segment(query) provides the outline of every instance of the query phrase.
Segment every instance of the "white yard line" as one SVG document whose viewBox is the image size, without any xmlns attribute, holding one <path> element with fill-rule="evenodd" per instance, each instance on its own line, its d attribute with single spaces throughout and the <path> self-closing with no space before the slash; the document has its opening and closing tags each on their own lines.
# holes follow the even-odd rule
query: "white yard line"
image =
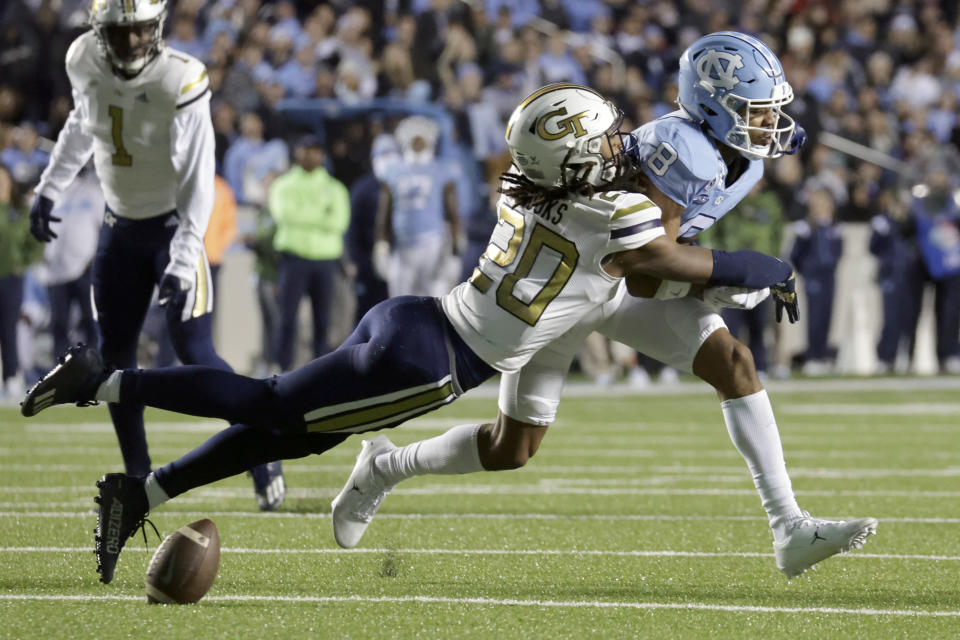
<svg viewBox="0 0 960 640">
<path fill-rule="evenodd" d="M 573 515 L 527 513 L 523 514 L 501 513 L 378 513 L 376 519 L 381 520 L 503 520 L 579 521 L 702 522 L 726 521 L 731 522 L 766 522 L 766 518 L 761 516 L 733 515 L 622 514 L 605 514 Z M 150 518 L 174 517 L 179 518 L 225 518 L 329 520 L 331 514 L 324 512 L 298 513 L 292 512 L 228 511 L 180 511 L 173 510 L 153 513 Z M 0 518 L 94 518 L 93 510 L 85 511 L 14 511 L 0 511 Z M 960 525 L 960 518 L 922 517 L 889 517 L 877 516 L 881 523 Z M 21 504 L 6 502 L 0 504 L 0 508 L 10 509 L 20 507 L 76 507 L 76 503 L 27 503 Z M 839 518 L 844 516 L 827 514 L 826 518 Z"/>
<path fill-rule="evenodd" d="M 476 485 L 466 484 L 436 484 L 415 486 L 396 490 L 394 495 L 404 496 L 479 495 L 577 495 L 612 496 L 667 495 L 684 496 L 757 496 L 754 489 L 726 489 L 711 487 L 669 488 L 648 488 L 626 487 L 602 488 L 571 486 L 556 484 L 551 481 L 531 484 Z M 890 497 L 920 499 L 960 498 L 960 491 L 951 490 L 935 491 L 869 490 L 855 490 L 844 488 L 835 490 L 803 490 L 797 492 L 800 497 Z M 12 486 L 0 487 L 0 492 L 8 495 L 27 494 L 88 494 L 92 496 L 95 490 L 92 486 L 22 487 Z M 228 498 L 250 498 L 249 488 L 208 487 L 192 490 L 188 495 L 193 497 Z M 340 487 L 319 487 L 315 488 L 289 488 L 287 494 L 288 498 L 332 498 L 338 493 Z"/>
<path fill-rule="evenodd" d="M 372 604 L 397 603 L 474 605 L 549 608 L 585 608 L 651 610 L 693 610 L 732 613 L 775 613 L 826 614 L 868 616 L 943 617 L 960 617 L 960 611 L 818 607 L 785 607 L 728 605 L 698 602 L 644 602 L 532 600 L 481 598 L 464 598 L 421 596 L 267 596 L 237 594 L 233 595 L 213 595 L 205 598 L 204 602 L 245 602 L 326 604 L 349 603 L 368 603 Z M 0 600 L 27 601 L 72 601 L 77 602 L 100 601 L 144 601 L 144 596 L 104 595 L 70 595 L 0 594 Z"/>
<path fill-rule="evenodd" d="M 437 548 L 429 549 L 355 548 L 351 549 L 329 548 L 303 548 L 299 549 L 223 547 L 220 552 L 248 555 L 311 555 L 356 554 L 362 555 L 379 554 L 490 556 L 585 556 L 608 557 L 656 557 L 679 558 L 772 558 L 775 554 L 764 552 L 714 552 L 671 550 L 612 550 L 562 549 L 449 549 Z M 910 560 L 940 562 L 960 562 L 960 555 L 892 554 L 863 553 L 858 551 L 841 555 L 845 558 L 880 560 Z M 0 553 L 91 553 L 91 547 L 0 547 Z M 128 552 L 154 553 L 156 549 L 137 546 L 123 547 Z"/>
<path fill-rule="evenodd" d="M 626 476 L 640 475 L 639 480 L 661 480 L 655 473 L 665 478 L 674 475 L 680 476 L 724 474 L 735 479 L 748 479 L 746 465 L 739 464 L 728 466 L 690 466 L 680 465 L 658 466 L 580 465 L 541 465 L 534 463 L 515 472 L 521 474 L 554 473 L 566 476 L 573 473 L 586 475 L 597 474 L 610 474 Z M 810 468 L 795 466 L 790 468 L 791 477 L 829 478 L 838 479 L 881 479 L 887 477 L 960 477 L 960 467 L 954 466 L 943 468 L 906 468 L 902 469 L 880 468 Z M 34 464 L 14 463 L 2 465 L 4 470 L 17 471 L 88 471 L 103 472 L 103 464 Z M 347 473 L 353 466 L 349 464 L 337 465 L 291 463 L 283 466 L 288 473 Z M 636 482 L 637 478 L 628 477 L 620 481 L 604 480 L 604 484 L 618 484 L 629 485 Z M 725 476 L 710 477 L 711 481 L 722 480 Z M 584 479 L 583 482 L 594 482 L 594 479 Z"/>
</svg>

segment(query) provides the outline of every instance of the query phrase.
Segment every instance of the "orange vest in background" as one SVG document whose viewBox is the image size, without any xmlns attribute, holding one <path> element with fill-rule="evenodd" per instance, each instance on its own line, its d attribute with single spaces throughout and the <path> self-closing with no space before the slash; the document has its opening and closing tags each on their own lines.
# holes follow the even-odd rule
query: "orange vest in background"
<svg viewBox="0 0 960 640">
<path fill-rule="evenodd" d="M 225 252 L 233 242 L 237 235 L 236 217 L 237 213 L 237 206 L 235 198 L 229 185 L 221 176 L 216 175 L 214 184 L 215 198 L 213 208 L 204 240 L 205 249 L 211 265 L 220 265 Z"/>
</svg>

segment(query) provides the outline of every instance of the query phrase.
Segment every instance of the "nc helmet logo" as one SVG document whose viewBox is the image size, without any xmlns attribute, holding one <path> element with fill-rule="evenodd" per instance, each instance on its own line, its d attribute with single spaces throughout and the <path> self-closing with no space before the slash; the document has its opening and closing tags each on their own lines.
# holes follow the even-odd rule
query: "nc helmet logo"
<svg viewBox="0 0 960 640">
<path fill-rule="evenodd" d="M 722 89 L 731 90 L 740 82 L 734 72 L 744 67 L 742 55 L 712 49 L 703 55 L 697 62 L 697 72 L 701 81 Z"/>
<path fill-rule="evenodd" d="M 577 138 L 586 135 L 586 131 L 580 121 L 588 112 L 584 111 L 556 121 L 557 131 L 552 131 L 548 130 L 546 125 L 552 118 L 566 115 L 567 111 L 565 107 L 561 107 L 560 109 L 546 113 L 536 121 L 536 132 L 539 137 L 546 140 L 557 140 L 569 134 L 573 134 Z"/>
</svg>

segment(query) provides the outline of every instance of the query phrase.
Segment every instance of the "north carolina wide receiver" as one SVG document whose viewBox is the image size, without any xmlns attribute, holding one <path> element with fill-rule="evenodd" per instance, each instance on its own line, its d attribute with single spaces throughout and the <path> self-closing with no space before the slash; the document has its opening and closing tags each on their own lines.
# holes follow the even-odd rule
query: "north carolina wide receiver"
<svg viewBox="0 0 960 640">
<path fill-rule="evenodd" d="M 500 441 L 513 448 L 512 463 L 520 467 L 536 451 L 556 413 L 568 367 L 582 341 L 593 329 L 680 370 L 692 372 L 716 388 L 729 435 L 747 463 L 772 528 L 777 567 L 789 577 L 799 575 L 819 561 L 845 550 L 861 546 L 878 525 L 873 517 L 841 522 L 812 518 L 798 506 L 786 468 L 779 433 L 770 400 L 759 379 L 749 349 L 728 332 L 715 306 L 753 307 L 769 293 L 761 290 L 708 287 L 699 298 L 687 295 L 691 285 L 668 278 L 662 282 L 635 271 L 622 285 L 633 293 L 656 297 L 652 299 L 621 295 L 595 324 L 591 317 L 533 357 L 523 370 L 502 376 L 500 396 L 501 417 L 494 428 Z M 781 109 L 794 97 L 777 56 L 760 40 L 734 32 L 717 32 L 697 40 L 680 57 L 679 110 L 647 123 L 632 133 L 627 154 L 633 158 L 642 190 L 660 207 L 667 240 L 690 240 L 732 210 L 762 177 L 764 159 L 797 152 L 806 135 Z M 464 472 L 449 466 L 398 466 L 394 461 L 406 458 L 425 443 L 416 443 L 397 449 L 384 436 L 373 441 L 374 454 L 361 453 L 351 478 L 366 478 L 372 498 L 356 501 L 352 511 L 334 519 L 335 529 L 357 531 L 350 540 L 355 544 L 379 502 L 394 484 L 415 474 Z M 785 310 L 791 323 L 797 319 L 798 309 L 792 275 L 772 288 L 779 319 Z M 517 129 L 508 129 L 507 138 L 516 162 L 523 168 L 523 150 L 529 139 L 511 139 Z M 473 445 L 466 441 L 452 442 L 457 426 L 448 435 L 448 446 L 467 450 Z M 625 175 L 622 188 L 634 189 Z"/>
<path fill-rule="evenodd" d="M 96 549 L 102 580 L 110 581 L 121 545 L 142 523 L 148 510 L 189 489 L 238 473 L 243 465 L 324 452 L 349 434 L 393 426 L 452 401 L 498 371 L 514 374 L 578 323 L 603 314 L 608 304 L 622 294 L 622 279 L 636 272 L 681 281 L 760 288 L 777 284 L 790 276 L 790 268 L 777 259 L 752 252 L 721 253 L 666 240 L 657 206 L 643 193 L 603 189 L 622 167 L 619 111 L 595 91 L 578 85 L 550 85 L 531 94 L 517 107 L 510 126 L 519 141 L 518 172 L 504 175 L 498 221 L 487 249 L 472 277 L 441 298 L 402 296 L 372 307 L 343 346 L 299 369 L 270 380 L 257 380 L 204 367 L 114 371 L 100 363 L 92 349 L 77 349 L 30 392 L 21 409 L 29 417 L 50 404 L 99 400 L 140 403 L 194 415 L 223 417 L 235 423 L 192 452 L 141 480 L 113 473 L 101 479 Z M 449 473 L 509 467 L 516 456 L 513 445 L 495 425 L 454 427 L 453 438 L 428 440 L 414 454 L 396 459 L 396 467 L 443 468 Z M 334 519 L 346 525 L 335 530 L 341 546 L 353 546 L 366 525 L 354 527 L 356 497 L 380 496 L 366 478 L 352 478 L 334 504 Z M 367 446 L 362 459 L 379 450 Z"/>
<path fill-rule="evenodd" d="M 212 286 L 203 241 L 214 200 L 214 136 L 209 110 L 210 93 L 205 65 L 191 56 L 165 47 L 162 38 L 167 0 L 93 0 L 90 12 L 91 30 L 74 40 L 67 53 L 66 66 L 75 103 L 36 190 L 37 195 L 31 210 L 31 230 L 37 239 L 46 242 L 57 236 L 51 227 L 53 204 L 92 154 L 107 206 L 93 269 L 93 286 L 104 360 L 118 367 L 135 367 L 137 339 L 155 286 L 159 285 L 159 302 L 167 307 L 167 322 L 178 357 L 184 362 L 230 369 L 213 348 L 211 337 Z M 109 405 L 128 475 L 143 477 L 151 471 L 145 438 L 142 405 Z M 256 469 L 258 501 L 262 509 L 275 509 L 283 499 L 283 475 L 266 476 Z"/>
</svg>

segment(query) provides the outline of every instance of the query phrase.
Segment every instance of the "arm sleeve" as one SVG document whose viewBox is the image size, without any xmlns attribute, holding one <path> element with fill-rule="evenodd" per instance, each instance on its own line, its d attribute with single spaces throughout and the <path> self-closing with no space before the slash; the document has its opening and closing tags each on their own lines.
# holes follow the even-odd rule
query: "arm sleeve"
<svg viewBox="0 0 960 640">
<path fill-rule="evenodd" d="M 52 151 L 49 163 L 40 178 L 36 193 L 57 201 L 62 193 L 74 180 L 82 167 L 87 163 L 93 152 L 93 137 L 83 129 L 84 114 L 76 91 L 74 91 L 74 107 L 71 111 Z"/>
<path fill-rule="evenodd" d="M 209 112 L 209 101 L 204 101 L 189 109 L 178 113 L 171 124 L 171 140 L 173 165 L 177 178 L 177 208 L 180 218 L 179 226 L 170 244 L 170 261 L 164 272 L 191 281 L 196 271 L 214 201 L 214 179 L 215 169 L 214 132 Z"/>
</svg>

